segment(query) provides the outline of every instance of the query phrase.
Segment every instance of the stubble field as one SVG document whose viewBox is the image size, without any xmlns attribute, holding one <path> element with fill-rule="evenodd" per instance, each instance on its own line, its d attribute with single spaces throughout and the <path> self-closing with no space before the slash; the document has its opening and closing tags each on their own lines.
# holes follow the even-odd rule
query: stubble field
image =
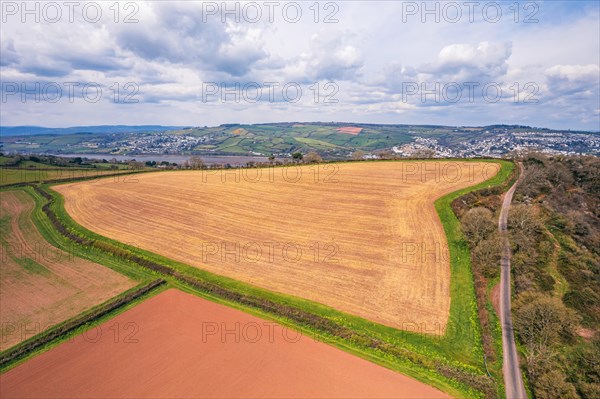
<svg viewBox="0 0 600 399">
<path fill-rule="evenodd" d="M 431 333 L 443 331 L 448 320 L 450 304 L 450 268 L 446 237 L 434 205 L 436 199 L 446 194 L 491 178 L 498 172 L 497 164 L 483 162 L 424 161 L 332 164 L 268 169 L 209 171 L 184 171 L 138 175 L 135 182 L 125 183 L 107 179 L 67 184 L 53 187 L 65 197 L 65 208 L 77 223 L 97 233 L 202 269 L 271 290 L 316 301 L 345 312 L 400 329 L 418 329 Z"/>
</svg>

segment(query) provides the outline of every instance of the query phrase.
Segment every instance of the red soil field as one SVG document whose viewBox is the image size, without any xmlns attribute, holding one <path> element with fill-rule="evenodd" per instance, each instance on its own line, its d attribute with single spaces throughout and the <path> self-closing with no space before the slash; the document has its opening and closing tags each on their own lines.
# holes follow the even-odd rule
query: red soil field
<svg viewBox="0 0 600 399">
<path fill-rule="evenodd" d="M 354 135 L 358 135 L 362 130 L 362 128 L 354 127 L 340 127 L 342 128 L 338 128 L 337 131 L 338 133 Z"/>
<path fill-rule="evenodd" d="M 148 300 L 70 342 L 66 342 L 26 362 L 0 376 L 0 398 L 92 397 L 97 398 L 165 398 L 169 397 L 240 398 L 447 398 L 446 394 L 417 381 L 359 358 L 276 324 L 177 290 L 171 289 Z"/>
</svg>

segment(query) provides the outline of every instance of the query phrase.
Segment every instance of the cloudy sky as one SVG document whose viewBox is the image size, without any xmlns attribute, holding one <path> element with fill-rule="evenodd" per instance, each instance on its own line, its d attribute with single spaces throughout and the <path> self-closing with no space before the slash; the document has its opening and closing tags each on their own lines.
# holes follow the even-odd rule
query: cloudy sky
<svg viewBox="0 0 600 399">
<path fill-rule="evenodd" d="M 64 126 L 112 124 L 215 125 L 223 123 L 254 123 L 284 121 L 327 121 L 467 125 L 506 123 L 566 129 L 600 130 L 600 9 L 598 1 L 572 1 L 482 2 L 408 2 L 392 1 L 278 2 L 170 2 L 165 1 L 135 2 L 33 2 L 1 1 L 2 20 L 0 36 L 2 96 L 0 122 L 3 126 L 20 125 Z"/>
</svg>

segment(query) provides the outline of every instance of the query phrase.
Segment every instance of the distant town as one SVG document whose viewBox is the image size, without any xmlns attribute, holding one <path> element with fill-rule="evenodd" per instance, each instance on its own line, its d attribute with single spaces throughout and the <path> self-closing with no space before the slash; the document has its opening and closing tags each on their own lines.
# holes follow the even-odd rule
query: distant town
<svg viewBox="0 0 600 399">
<path fill-rule="evenodd" d="M 600 132 L 559 131 L 523 126 L 498 125 L 485 127 L 458 127 L 403 125 L 381 125 L 326 123 L 281 123 L 254 125 L 223 125 L 215 127 L 164 128 L 154 127 L 152 131 L 111 132 L 111 127 L 107 126 L 106 131 L 92 132 L 61 133 L 59 129 L 41 134 L 23 134 L 11 136 L 10 131 L 0 139 L 0 151 L 5 153 L 40 154 L 57 154 L 135 156 L 193 155 L 291 158 L 294 153 L 316 153 L 325 159 L 338 159 L 357 158 L 370 159 L 398 157 L 446 158 L 502 157 L 511 152 L 534 151 L 550 154 L 571 155 L 600 155 Z"/>
<path fill-rule="evenodd" d="M 508 132 L 499 134 L 493 138 L 477 140 L 471 140 L 453 148 L 439 144 L 438 140 L 431 138 L 415 137 L 413 143 L 392 147 L 393 152 L 401 156 L 411 156 L 429 151 L 433 157 L 438 158 L 456 157 L 460 158 L 481 157 L 501 157 L 507 153 L 533 150 L 549 154 L 562 155 L 582 155 L 586 154 L 595 155 L 600 155 L 600 134 L 577 134 L 565 132 L 559 133 L 550 133 L 529 131 L 527 132 Z"/>
</svg>

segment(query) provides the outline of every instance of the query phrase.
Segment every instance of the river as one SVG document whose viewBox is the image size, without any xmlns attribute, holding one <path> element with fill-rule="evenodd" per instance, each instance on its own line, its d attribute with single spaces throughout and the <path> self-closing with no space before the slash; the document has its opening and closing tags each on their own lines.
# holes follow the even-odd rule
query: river
<svg viewBox="0 0 600 399">
<path fill-rule="evenodd" d="M 160 162 L 165 161 L 173 163 L 181 164 L 190 158 L 190 155 L 155 154 L 131 155 L 97 154 L 64 154 L 52 154 L 57 156 L 70 158 L 77 157 L 100 160 L 104 159 L 108 160 L 115 159 L 119 161 L 129 161 L 134 159 L 141 162 L 152 161 Z M 252 156 L 200 156 L 203 161 L 208 165 L 217 164 L 246 165 L 247 162 L 268 162 L 268 157 Z"/>
</svg>

